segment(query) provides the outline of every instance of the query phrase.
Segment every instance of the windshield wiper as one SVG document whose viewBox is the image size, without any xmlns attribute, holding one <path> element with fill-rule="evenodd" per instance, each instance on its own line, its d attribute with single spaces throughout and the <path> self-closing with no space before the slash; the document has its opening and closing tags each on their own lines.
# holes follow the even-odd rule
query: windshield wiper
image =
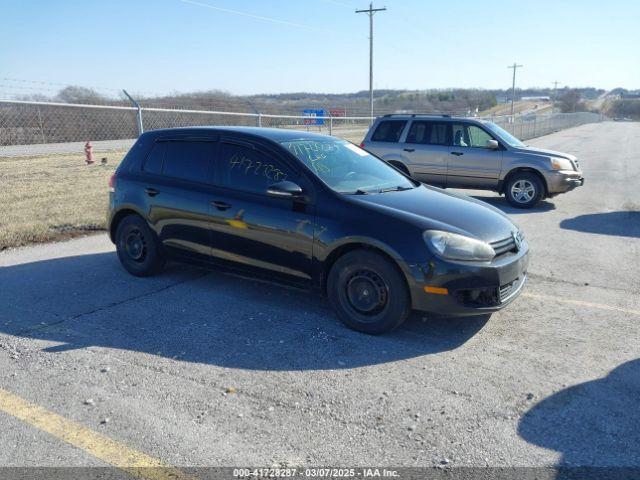
<svg viewBox="0 0 640 480">
<path fill-rule="evenodd" d="M 386 188 L 379 190 L 379 193 L 382 193 L 396 191 L 402 191 L 412 189 L 415 187 L 407 187 L 398 186 L 394 187 Z"/>
<path fill-rule="evenodd" d="M 366 195 L 370 193 L 364 190 L 359 188 L 353 192 L 347 192 L 347 194 L 352 195 Z"/>
</svg>

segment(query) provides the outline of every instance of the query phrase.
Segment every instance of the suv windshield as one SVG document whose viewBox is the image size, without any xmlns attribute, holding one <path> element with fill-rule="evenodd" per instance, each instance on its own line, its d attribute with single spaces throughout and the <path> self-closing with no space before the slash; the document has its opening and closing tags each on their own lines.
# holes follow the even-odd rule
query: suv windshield
<svg viewBox="0 0 640 480">
<path fill-rule="evenodd" d="M 525 147 L 526 145 L 508 132 L 497 125 L 491 122 L 487 122 L 483 124 L 490 130 L 498 136 L 502 140 L 509 145 L 513 147 Z"/>
<path fill-rule="evenodd" d="M 409 189 L 416 187 L 413 183 L 386 163 L 347 141 L 334 139 L 320 140 L 303 139 L 299 140 L 280 142 L 283 146 L 313 170 L 317 176 L 321 179 L 331 188 L 340 193 L 358 194 Z"/>
</svg>

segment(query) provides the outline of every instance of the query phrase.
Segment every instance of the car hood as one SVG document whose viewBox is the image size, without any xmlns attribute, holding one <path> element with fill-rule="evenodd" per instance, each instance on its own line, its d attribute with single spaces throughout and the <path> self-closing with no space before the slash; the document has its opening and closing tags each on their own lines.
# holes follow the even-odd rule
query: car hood
<svg viewBox="0 0 640 480">
<path fill-rule="evenodd" d="M 405 215 L 425 229 L 444 230 L 476 238 L 490 243 L 510 237 L 518 228 L 510 219 L 499 210 L 485 203 L 467 196 L 444 191 L 433 187 L 420 186 L 410 190 L 390 192 L 357 196 L 357 201 L 386 210 L 390 209 L 401 215 Z"/>
<path fill-rule="evenodd" d="M 536 148 L 537 147 L 530 147 L 521 147 L 513 148 L 514 152 L 520 153 L 536 155 L 541 155 L 545 156 L 562 158 L 567 159 L 571 161 L 576 161 L 576 156 L 569 154 L 552 150 Z"/>
</svg>

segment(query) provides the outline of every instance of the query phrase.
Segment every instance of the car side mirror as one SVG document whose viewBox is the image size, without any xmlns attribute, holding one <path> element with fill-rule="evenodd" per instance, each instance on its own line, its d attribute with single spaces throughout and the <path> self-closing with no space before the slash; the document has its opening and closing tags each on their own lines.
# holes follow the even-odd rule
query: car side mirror
<svg viewBox="0 0 640 480">
<path fill-rule="evenodd" d="M 491 139 L 486 141 L 486 148 L 491 150 L 495 150 L 499 149 L 499 144 L 497 140 Z"/>
<path fill-rule="evenodd" d="M 267 191 L 267 195 L 271 197 L 278 198 L 291 198 L 289 199 L 299 198 L 303 197 L 303 191 L 301 187 L 297 184 L 293 182 L 284 180 L 273 184 L 268 187 Z"/>
</svg>

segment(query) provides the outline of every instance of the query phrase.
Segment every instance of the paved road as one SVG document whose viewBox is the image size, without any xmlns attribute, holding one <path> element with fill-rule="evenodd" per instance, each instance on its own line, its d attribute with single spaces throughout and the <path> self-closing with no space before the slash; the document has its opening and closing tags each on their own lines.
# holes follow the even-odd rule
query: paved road
<svg viewBox="0 0 640 480">
<path fill-rule="evenodd" d="M 426 319 L 418 314 L 394 334 L 371 338 L 342 328 L 323 299 L 301 292 L 225 275 L 174 267 L 153 279 L 135 279 L 122 272 L 109 241 L 102 235 L 0 253 L 0 391 L 8 392 L 101 434 L 117 443 L 173 465 L 352 465 L 458 466 L 622 465 L 640 467 L 640 354 L 638 327 L 640 320 L 640 147 L 640 123 L 586 125 L 531 141 L 535 144 L 578 154 L 588 180 L 583 188 L 545 203 L 531 212 L 514 211 L 492 193 L 472 192 L 508 212 L 525 230 L 533 249 L 530 282 L 523 296 L 504 312 L 478 319 Z M 18 420 L 10 402 L 0 402 L 0 465 L 100 465 L 110 461 L 103 449 L 77 448 L 45 429 L 46 421 Z"/>
</svg>

